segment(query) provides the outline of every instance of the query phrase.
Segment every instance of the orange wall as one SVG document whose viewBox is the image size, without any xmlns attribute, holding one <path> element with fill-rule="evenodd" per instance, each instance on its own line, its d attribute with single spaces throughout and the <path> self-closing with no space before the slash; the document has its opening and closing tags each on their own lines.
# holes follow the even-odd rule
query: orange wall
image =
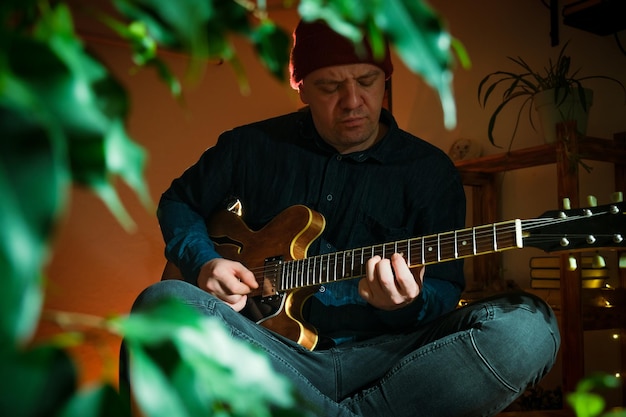
<svg viewBox="0 0 626 417">
<path fill-rule="evenodd" d="M 129 129 L 133 137 L 149 151 L 147 177 L 155 203 L 171 180 L 197 159 L 202 151 L 214 143 L 219 133 L 233 126 L 297 109 L 300 104 L 295 93 L 269 76 L 259 65 L 249 46 L 243 42 L 235 41 L 251 87 L 250 95 L 241 95 L 232 69 L 228 64 L 208 66 L 203 78 L 187 84 L 185 104 L 181 106 L 173 99 L 151 71 L 133 72 L 127 47 L 90 41 L 90 45 L 123 81 L 131 95 L 132 107 Z M 549 11 L 540 1 L 504 2 L 497 0 L 431 0 L 431 4 L 445 16 L 452 33 L 464 43 L 473 62 L 472 69 L 457 71 L 454 84 L 458 108 L 458 126 L 452 131 L 445 131 L 440 104 L 435 93 L 397 59 L 393 83 L 393 109 L 400 126 L 446 150 L 457 138 L 473 138 L 483 145 L 484 153 L 501 152 L 487 142 L 486 131 L 490 112 L 479 107 L 477 99 L 477 85 L 484 75 L 497 69 L 513 69 L 506 60 L 507 55 L 522 56 L 532 65 L 544 65 L 548 57 L 555 57 L 559 49 L 550 47 Z M 96 197 L 80 189 L 73 190 L 66 220 L 60 229 L 54 256 L 47 271 L 49 283 L 45 308 L 99 315 L 126 314 L 139 291 L 159 279 L 164 264 L 162 242 L 153 207 L 145 209 L 125 186 L 120 185 L 122 197 L 138 226 L 134 233 L 125 232 Z M 501 193 L 503 218 L 535 216 L 556 206 L 554 171 L 548 167 L 509 173 L 503 178 Z M 626 57 L 620 53 L 613 39 L 561 26 L 561 41 L 571 40 L 569 50 L 576 65 L 584 67 L 584 74 L 600 73 L 619 78 L 626 84 L 625 71 Z M 592 86 L 597 91 L 588 131 L 591 136 L 610 137 L 614 131 L 626 131 L 626 122 L 624 100 L 611 85 L 595 81 Z M 612 191 L 610 167 L 599 165 L 593 174 L 585 177 L 583 190 L 593 190 L 601 201 Z M 83 382 L 97 378 L 102 370 L 102 355 L 91 347 L 76 350 L 83 368 Z M 507 276 L 523 284 L 527 281 L 527 258 L 532 255 L 517 251 L 505 258 Z M 541 136 L 523 122 L 513 148 L 541 144 Z M 178 74 L 184 75 L 187 62 L 183 57 L 167 54 L 166 59 Z M 119 341 L 108 338 L 103 344 L 114 369 Z M 274 16 L 284 27 L 294 27 L 296 19 L 295 14 L 282 12 Z M 46 335 L 55 330 L 48 324 L 44 324 L 39 334 Z M 514 121 L 511 114 L 502 124 L 510 126 Z M 500 137 L 507 138 L 504 129 Z"/>
</svg>

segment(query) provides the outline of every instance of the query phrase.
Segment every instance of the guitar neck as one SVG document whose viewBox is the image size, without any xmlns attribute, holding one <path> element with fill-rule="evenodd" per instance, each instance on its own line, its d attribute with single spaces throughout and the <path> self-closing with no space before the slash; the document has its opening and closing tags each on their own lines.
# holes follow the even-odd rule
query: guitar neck
<svg viewBox="0 0 626 417">
<path fill-rule="evenodd" d="M 279 290 L 283 291 L 351 279 L 365 276 L 365 264 L 367 260 L 376 255 L 386 258 L 395 253 L 403 254 L 410 268 L 420 266 L 444 262 L 522 247 L 522 222 L 518 219 L 498 223 L 392 242 L 294 260 L 283 263 L 281 268 Z"/>
</svg>

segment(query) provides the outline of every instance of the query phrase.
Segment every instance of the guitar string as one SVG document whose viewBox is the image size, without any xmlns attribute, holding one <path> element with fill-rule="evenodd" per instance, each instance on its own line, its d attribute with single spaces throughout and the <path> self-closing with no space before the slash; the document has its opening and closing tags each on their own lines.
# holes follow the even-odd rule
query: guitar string
<svg viewBox="0 0 626 417">
<path fill-rule="evenodd" d="M 493 241 L 494 232 L 500 239 L 504 235 L 511 236 L 507 239 L 497 241 L 501 243 L 514 242 L 513 236 L 516 229 L 515 221 L 506 221 L 508 222 L 497 223 L 458 230 L 403 240 L 395 242 L 390 242 L 328 254 L 323 254 L 301 259 L 289 260 L 283 263 L 266 265 L 251 269 L 258 283 L 262 285 L 269 275 L 275 274 L 277 280 L 282 280 L 281 272 L 286 268 L 292 273 L 296 273 L 296 277 L 291 280 L 298 281 L 297 275 L 303 273 L 311 267 L 324 268 L 324 264 L 330 263 L 331 258 L 335 258 L 333 262 L 335 268 L 319 270 L 328 276 L 332 274 L 332 278 L 322 282 L 332 282 L 362 276 L 362 272 L 353 276 L 353 269 L 349 270 L 347 275 L 338 276 L 338 266 L 345 267 L 345 260 L 349 259 L 352 267 L 356 258 L 356 265 L 362 269 L 364 268 L 364 259 L 370 259 L 369 254 L 383 255 L 387 246 L 401 247 L 413 252 L 417 251 L 421 252 L 424 242 L 435 244 L 440 248 L 455 245 L 459 236 L 465 236 L 476 241 L 487 239 Z M 541 218 L 521 220 L 522 231 L 530 231 L 552 225 L 588 218 L 589 216 L 580 215 L 562 218 Z M 536 241 L 554 241 L 554 237 L 559 237 L 563 235 L 549 234 L 537 236 L 531 235 L 524 238 Z M 435 262 L 442 262 L 457 259 L 454 255 Z M 494 250 L 488 250 L 474 254 L 478 255 L 495 252 Z M 299 285 L 291 285 L 287 288 L 295 288 L 299 286 L 306 286 L 302 281 Z M 567 234 L 574 238 L 587 236 L 578 234 Z M 604 212 L 593 215 L 607 214 Z M 315 284 L 323 283 L 317 280 Z M 412 266 L 422 265 L 418 263 Z"/>
<path fill-rule="evenodd" d="M 371 251 L 375 254 L 383 254 L 387 245 L 403 246 L 410 244 L 407 250 L 421 250 L 422 243 L 427 239 L 436 239 L 439 247 L 453 244 L 460 233 L 469 233 L 472 228 L 451 232 L 446 232 L 439 234 L 376 245 L 330 254 L 325 254 L 307 258 L 288 261 L 281 266 L 288 264 L 296 265 L 291 272 L 300 273 L 299 269 L 308 270 L 303 264 L 301 269 L 298 264 L 312 263 L 314 267 L 324 262 L 324 257 L 334 257 L 339 260 L 345 259 L 347 255 L 349 259 L 360 258 L 357 264 L 362 270 L 365 251 Z M 538 227 L 544 227 L 548 224 L 556 224 L 579 219 L 588 216 L 574 216 L 569 218 L 547 219 L 543 218 L 520 221 L 526 226 L 523 230 L 534 229 Z M 494 225 L 476 226 L 473 236 L 476 241 L 486 237 L 492 237 Z M 255 269 L 261 272 L 261 277 L 256 279 L 260 283 L 267 278 L 268 271 L 273 270 L 278 272 L 281 268 L 263 266 Z M 353 274 L 351 270 L 347 276 L 338 276 L 336 267 L 332 279 L 323 282 L 331 282 L 363 275 L 363 273 Z M 516 226 L 506 226 L 496 230 L 497 234 L 505 234 L 516 230 Z M 533 240 L 553 241 L 556 235 L 543 235 Z M 436 262 L 439 262 L 456 259 L 456 256 L 451 256 Z M 493 252 L 493 249 L 477 253 L 476 255 Z M 585 235 L 568 235 L 576 238 Z M 510 224 L 515 222 L 505 222 L 502 224 Z M 360 256 L 353 255 L 361 251 Z M 327 270 L 327 275 L 333 270 Z M 291 285 L 290 289 L 298 286 Z M 306 286 L 303 282 L 300 286 Z M 495 224 L 496 229 L 499 224 Z M 317 281 L 314 283 L 322 283 Z"/>
</svg>

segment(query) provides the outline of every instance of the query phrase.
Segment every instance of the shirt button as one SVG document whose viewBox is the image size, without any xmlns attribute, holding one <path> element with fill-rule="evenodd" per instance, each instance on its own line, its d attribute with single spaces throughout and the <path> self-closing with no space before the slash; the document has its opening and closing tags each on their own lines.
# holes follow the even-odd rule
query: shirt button
<svg viewBox="0 0 626 417">
<path fill-rule="evenodd" d="M 337 155 L 336 158 L 337 161 L 341 161 L 342 159 L 342 155 Z"/>
<path fill-rule="evenodd" d="M 328 202 L 332 201 L 333 197 L 333 195 L 332 194 L 328 194 L 326 198 Z"/>
<path fill-rule="evenodd" d="M 322 293 L 325 292 L 326 288 L 325 290 L 325 285 L 324 287 L 323 285 L 319 287 L 318 291 Z"/>
<path fill-rule="evenodd" d="M 331 249 L 332 247 L 333 246 L 329 243 L 326 244 L 327 249 Z"/>
</svg>

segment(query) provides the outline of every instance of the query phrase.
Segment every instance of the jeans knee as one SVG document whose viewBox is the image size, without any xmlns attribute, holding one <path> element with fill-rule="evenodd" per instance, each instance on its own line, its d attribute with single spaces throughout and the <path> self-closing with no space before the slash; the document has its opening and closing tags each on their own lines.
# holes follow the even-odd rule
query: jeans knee
<svg viewBox="0 0 626 417">
<path fill-rule="evenodd" d="M 493 301 L 486 307 L 492 311 L 492 319 L 485 322 L 477 336 L 476 346 L 487 363 L 498 378 L 513 389 L 523 390 L 526 386 L 534 384 L 544 377 L 554 364 L 560 344 L 560 337 L 556 318 L 551 308 L 541 299 L 529 294 L 506 295 Z"/>
<path fill-rule="evenodd" d="M 136 299 L 132 307 L 131 311 L 137 311 L 149 308 L 167 299 L 175 298 L 181 300 L 189 299 L 191 293 L 198 289 L 185 281 L 177 280 L 164 280 L 151 285 L 143 290 Z"/>
</svg>

